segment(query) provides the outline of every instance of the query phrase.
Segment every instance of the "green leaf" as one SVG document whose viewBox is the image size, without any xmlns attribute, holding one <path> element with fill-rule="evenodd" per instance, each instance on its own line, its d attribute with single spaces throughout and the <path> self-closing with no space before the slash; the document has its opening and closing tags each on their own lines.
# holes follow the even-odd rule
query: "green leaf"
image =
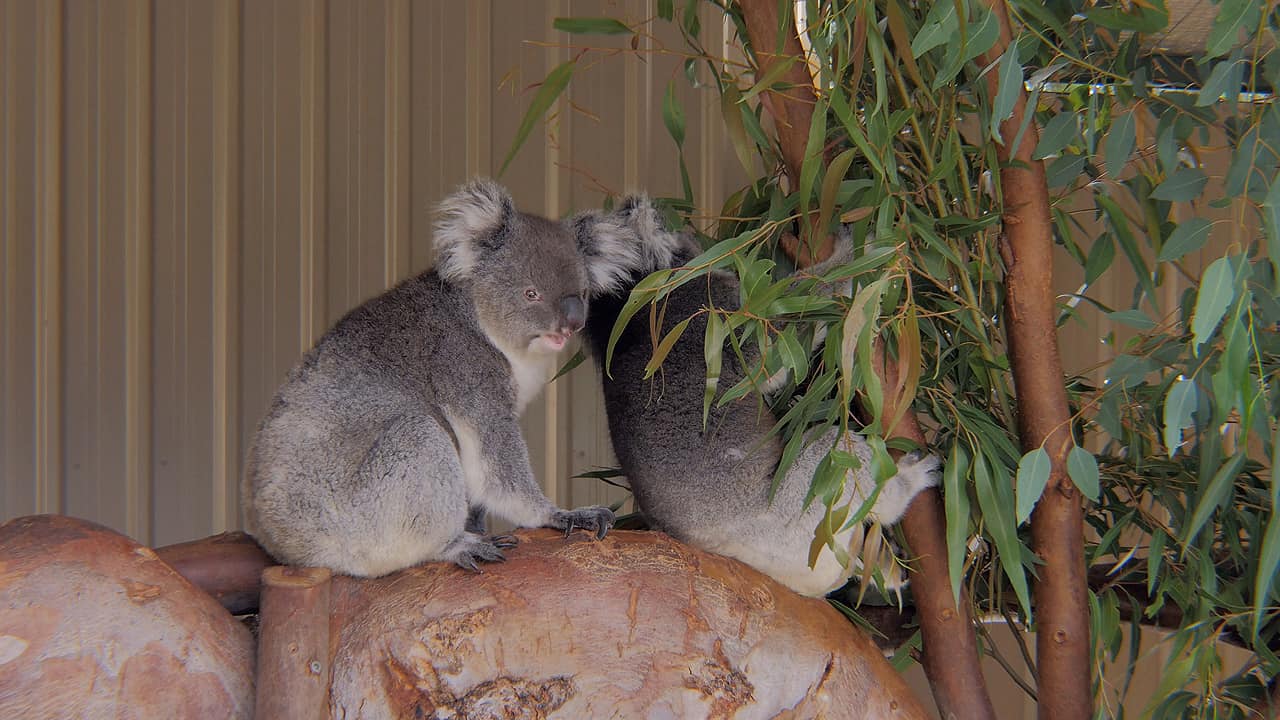
<svg viewBox="0 0 1280 720">
<path fill-rule="evenodd" d="M 1185 545 L 1191 545 L 1214 511 L 1231 493 L 1235 480 L 1247 457 L 1247 452 L 1240 450 L 1223 463 L 1199 495 L 1191 519 L 1184 532 L 1183 541 Z"/>
<path fill-rule="evenodd" d="M 1099 470 L 1096 457 L 1092 453 L 1076 445 L 1070 452 L 1067 459 L 1067 465 L 1068 473 L 1073 483 L 1084 496 L 1095 502 L 1099 501 L 1100 491 Z"/>
<path fill-rule="evenodd" d="M 612 355 L 617 342 L 632 318 L 639 309 L 659 297 L 663 292 L 663 287 L 670 280 L 675 270 L 669 269 L 664 269 L 651 274 L 640 281 L 632 290 L 619 315 L 611 332 L 606 351 L 605 366 L 606 376 L 610 371 Z"/>
<path fill-rule="evenodd" d="M 795 326 L 789 326 L 777 336 L 780 357 L 784 367 L 792 371 L 795 382 L 799 383 L 808 375 L 808 356 L 795 336 Z"/>
<path fill-rule="evenodd" d="M 1158 262 L 1167 262 L 1176 261 L 1188 253 L 1198 250 L 1204 246 L 1209 236 L 1212 224 L 1209 220 L 1198 217 L 1193 217 L 1179 224 L 1162 247 L 1157 258 Z"/>
<path fill-rule="evenodd" d="M 1046 169 L 1046 184 L 1051 188 L 1066 187 L 1081 177 L 1086 160 L 1086 156 L 1073 152 L 1067 152 L 1052 161 Z"/>
<path fill-rule="evenodd" d="M 759 94 L 773 87 L 789 69 L 792 63 L 796 62 L 796 58 L 789 57 L 776 59 L 774 63 L 741 98 L 743 102 L 750 100 Z"/>
<path fill-rule="evenodd" d="M 993 477 L 984 453 L 976 452 L 974 458 L 974 484 L 984 522 L 990 531 L 1003 569 L 1015 591 L 1025 613 L 1030 617 L 1032 609 L 1026 575 L 1022 565 L 1023 545 L 1018 537 L 1016 521 L 1007 512 L 1011 504 L 1003 477 Z"/>
<path fill-rule="evenodd" d="M 576 60 L 569 60 L 553 69 L 544 80 L 534 97 L 516 132 L 511 146 L 498 172 L 499 177 L 503 174 L 518 151 L 527 139 L 534 125 L 547 111 L 564 90 L 572 75 L 576 65 Z"/>
<path fill-rule="evenodd" d="M 644 379 L 648 379 L 654 375 L 665 358 L 688 326 L 692 318 L 686 318 L 673 327 L 656 347 L 651 358 L 644 371 Z"/>
<path fill-rule="evenodd" d="M 1222 0 L 1207 38 L 1205 50 L 1207 57 L 1213 58 L 1227 53 L 1239 42 L 1241 31 L 1245 32 L 1248 37 L 1252 37 L 1253 31 L 1258 26 L 1261 4 L 1256 0 Z"/>
<path fill-rule="evenodd" d="M 1209 76 L 1205 81 L 1198 95 L 1195 103 L 1196 107 L 1205 107 L 1213 105 L 1221 99 L 1233 104 L 1237 101 L 1243 80 L 1244 64 L 1242 53 L 1238 52 L 1232 55 L 1230 59 L 1217 62 Z"/>
<path fill-rule="evenodd" d="M 586 18 L 558 17 L 553 20 L 553 28 L 560 31 L 575 34 L 602 34 L 606 35 L 629 34 L 633 32 L 628 26 L 616 19 L 606 17 Z"/>
<path fill-rule="evenodd" d="M 1090 21 L 1107 28 L 1120 31 L 1130 31 L 1142 33 L 1156 33 L 1168 26 L 1169 12 L 1163 0 L 1151 0 L 1150 2 L 1136 3 L 1126 3 L 1114 2 L 1105 5 L 1101 4 L 1085 11 L 1084 15 Z"/>
<path fill-rule="evenodd" d="M 743 117 L 743 109 L 738 105 L 742 95 L 736 85 L 732 83 L 727 83 L 721 95 L 721 112 L 724 123 L 735 154 L 748 176 L 756 175 L 754 146 L 748 136 Z"/>
<path fill-rule="evenodd" d="M 704 340 L 704 358 L 706 366 L 706 380 L 703 403 L 702 426 L 705 431 L 708 422 L 709 410 L 715 395 L 721 375 L 723 358 L 724 342 L 729 330 L 725 321 L 715 312 L 708 312 L 707 317 L 707 322 Z"/>
<path fill-rule="evenodd" d="M 1261 205 L 1264 228 L 1268 247 L 1268 255 L 1276 277 L 1280 277 L 1280 182 L 1273 181 L 1267 194 Z"/>
<path fill-rule="evenodd" d="M 1096 239 L 1089 253 L 1085 266 L 1085 283 L 1091 285 L 1109 268 L 1115 257 L 1115 244 L 1109 235 L 1102 235 Z"/>
<path fill-rule="evenodd" d="M 1154 199 L 1178 202 L 1185 202 L 1197 198 L 1201 193 L 1208 179 L 1204 172 L 1196 168 L 1184 168 L 1177 170 L 1153 190 L 1150 197 Z"/>
<path fill-rule="evenodd" d="M 679 147 L 682 147 L 685 136 L 685 116 L 681 105 L 675 94 L 675 82 L 673 78 L 668 84 L 662 107 L 663 121 L 669 133 Z"/>
<path fill-rule="evenodd" d="M 1278 426 L 1272 441 L 1273 451 L 1271 461 L 1270 494 L 1272 512 L 1268 520 L 1255 573 L 1255 584 L 1253 600 L 1253 640 L 1257 642 L 1262 617 L 1266 609 L 1271 605 L 1269 598 L 1280 564 L 1280 514 L 1277 510 L 1280 506 L 1280 426 Z"/>
<path fill-rule="evenodd" d="M 1136 136 L 1134 114 L 1137 110 L 1133 110 L 1124 113 L 1114 120 L 1106 137 L 1104 148 L 1105 162 L 1108 175 L 1114 180 L 1119 178 L 1121 172 L 1124 168 L 1134 148 Z"/>
<path fill-rule="evenodd" d="M 838 189 L 848 169 L 856 155 L 855 149 L 849 148 L 834 158 L 827 169 L 823 179 L 819 204 L 819 220 L 816 230 L 821 234 L 827 233 L 833 213 Z"/>
<path fill-rule="evenodd" d="M 1138 246 L 1127 219 L 1119 206 L 1110 197 L 1095 194 L 1095 201 L 1102 207 L 1114 232 L 1114 236 L 1131 265 L 1146 296 L 1153 306 L 1157 305 L 1157 295 L 1152 275 Z"/>
<path fill-rule="evenodd" d="M 1147 331 L 1156 327 L 1156 323 L 1145 313 L 1139 310 L 1126 310 L 1111 312 L 1107 314 L 1108 319 L 1134 327 L 1142 331 Z"/>
<path fill-rule="evenodd" d="M 948 555 L 948 566 L 954 601 L 958 603 L 963 576 L 964 563 L 967 555 L 970 520 L 970 504 L 966 482 L 970 463 L 969 456 L 957 441 L 953 446 L 943 474 L 943 496 L 946 519 L 946 532 Z"/>
<path fill-rule="evenodd" d="M 1033 153 L 1033 159 L 1039 160 L 1060 154 L 1064 148 L 1079 138 L 1079 133 L 1076 114 L 1069 111 L 1062 111 L 1047 122 L 1041 133 L 1040 139 Z"/>
<path fill-rule="evenodd" d="M 585 360 L 586 356 L 584 349 L 579 348 L 577 352 L 566 362 L 548 382 L 553 381 L 566 374 L 576 368 Z"/>
<path fill-rule="evenodd" d="M 999 127 L 1002 122 L 1012 116 L 1016 102 L 1023 89 L 1024 78 L 1021 65 L 1018 58 L 1018 43 L 1011 43 L 1000 61 L 997 96 L 994 101 L 990 123 L 990 133 L 997 143 L 1004 144 Z M 1010 151 L 1011 156 L 1016 148 Z"/>
<path fill-rule="evenodd" d="M 933 4 L 925 21 L 911 43 L 910 49 L 913 56 L 919 58 L 925 53 L 934 48 L 957 39 L 959 35 L 959 24 L 956 9 L 956 4 L 952 2 L 938 2 Z"/>
<path fill-rule="evenodd" d="M 959 36 L 949 43 L 945 56 L 948 62 L 935 76 L 932 87 L 935 91 L 952 82 L 955 77 L 967 62 L 990 49 L 999 37 L 999 23 L 994 13 L 985 7 L 978 7 L 977 12 L 978 18 L 973 22 L 969 23 L 962 44 Z"/>
<path fill-rule="evenodd" d="M 1199 356 L 1200 347 L 1214 332 L 1235 296 L 1235 289 L 1233 279 L 1234 273 L 1229 257 L 1221 257 L 1211 263 L 1202 276 L 1192 319 L 1193 347 Z"/>
<path fill-rule="evenodd" d="M 658 0 L 657 5 L 657 13 L 659 17 L 667 21 L 671 21 L 674 16 L 674 4 L 673 0 Z"/>
<path fill-rule="evenodd" d="M 1016 476 L 1016 517 L 1018 524 L 1025 522 L 1030 516 L 1034 507 L 1044 492 L 1051 469 L 1051 460 L 1043 447 L 1038 447 L 1024 455 L 1019 463 Z"/>
</svg>

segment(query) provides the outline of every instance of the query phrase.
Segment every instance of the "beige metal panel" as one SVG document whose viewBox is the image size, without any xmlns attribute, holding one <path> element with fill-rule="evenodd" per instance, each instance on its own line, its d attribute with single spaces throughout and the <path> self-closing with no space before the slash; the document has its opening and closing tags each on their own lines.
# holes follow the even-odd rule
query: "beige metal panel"
<svg viewBox="0 0 1280 720">
<path fill-rule="evenodd" d="M 0 380 L 0 517 L 62 510 L 61 376 L 63 352 L 60 330 L 62 241 L 60 212 L 63 13 L 59 4 L 6 0 L 0 3 L 0 58 L 3 81 L 0 114 L 0 259 Z"/>
<path fill-rule="evenodd" d="M 239 314 L 239 445 L 242 459 L 275 388 L 327 324 L 326 303 L 325 243 L 331 233 L 326 223 L 327 130 L 325 94 L 326 4 L 320 1 L 296 0 L 292 2 L 243 3 L 240 27 L 240 183 Z"/>
<path fill-rule="evenodd" d="M 63 197 L 65 213 L 65 313 L 61 323 L 66 353 L 64 437 L 65 450 L 64 511 L 75 516 L 93 518 L 147 542 L 150 534 L 151 358 L 151 175 L 152 141 L 150 136 L 151 16 L 149 3 L 110 4 L 87 1 L 66 3 L 65 150 Z"/>
<path fill-rule="evenodd" d="M 235 233 L 233 170 L 239 164 L 233 132 L 237 95 L 234 84 L 238 62 L 238 5 L 188 0 L 155 5 L 155 35 L 154 124 L 155 160 L 153 382 L 155 405 L 153 445 L 153 539 L 158 545 L 210 534 L 234 524 L 237 514 L 235 499 L 227 490 L 236 468 L 237 427 L 227 401 L 235 396 L 234 370 L 236 366 L 231 269 L 239 233 Z"/>
<path fill-rule="evenodd" d="M 472 175 L 489 172 L 490 137 L 488 131 L 490 94 L 488 2 L 418 2 L 411 6 L 411 107 L 409 155 L 411 159 L 410 215 L 411 219 L 411 272 L 418 272 L 434 264 L 431 242 L 434 205 Z"/>
<path fill-rule="evenodd" d="M 409 274 L 409 82 L 409 10 L 407 0 L 331 0 L 328 4 L 327 88 L 327 154 L 329 166 L 326 201 L 327 247 L 327 325 L 336 321 L 343 313 Z"/>
</svg>

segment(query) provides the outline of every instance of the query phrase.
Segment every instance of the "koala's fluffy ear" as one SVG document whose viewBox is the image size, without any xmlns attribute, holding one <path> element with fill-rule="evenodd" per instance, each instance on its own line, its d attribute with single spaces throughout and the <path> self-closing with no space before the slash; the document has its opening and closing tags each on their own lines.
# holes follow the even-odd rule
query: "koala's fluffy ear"
<svg viewBox="0 0 1280 720">
<path fill-rule="evenodd" d="M 437 253 L 437 271 L 445 281 L 456 282 L 470 277 L 478 262 L 478 255 L 481 247 L 492 243 L 512 221 L 515 211 L 514 203 L 506 190 L 491 180 L 480 178 L 471 181 L 441 202 L 437 209 L 434 240 Z"/>
<path fill-rule="evenodd" d="M 585 257 L 593 293 L 600 294 L 616 291 L 633 273 L 647 273 L 672 266 L 681 242 L 680 235 L 666 231 L 656 210 L 644 195 L 626 197 L 612 213 L 606 214 L 591 212 L 580 214 L 573 219 L 573 227 L 580 249 Z"/>
</svg>

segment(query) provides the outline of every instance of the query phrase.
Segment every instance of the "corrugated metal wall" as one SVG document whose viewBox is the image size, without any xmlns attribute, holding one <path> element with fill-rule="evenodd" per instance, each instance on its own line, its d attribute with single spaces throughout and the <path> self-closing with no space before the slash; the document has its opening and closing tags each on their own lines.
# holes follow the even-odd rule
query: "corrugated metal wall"
<svg viewBox="0 0 1280 720">
<path fill-rule="evenodd" d="M 531 95 L 527 88 L 574 52 L 551 26 L 553 17 L 571 15 L 650 17 L 654 9 L 644 0 L 515 2 L 304 0 L 249 2 L 198 0 L 0 0 L 2 239 L 0 343 L 3 378 L 0 423 L 0 519 L 37 512 L 61 512 L 91 518 L 155 545 L 179 541 L 238 526 L 237 477 L 255 425 L 281 377 L 323 330 L 354 305 L 431 263 L 431 205 L 470 175 L 496 173 Z M 594 66 L 576 81 L 546 133 L 540 126 L 502 179 L 522 207 L 552 215 L 601 204 L 601 189 L 679 188 L 674 149 L 656 111 L 668 79 L 679 73 L 679 58 L 657 55 Z M 601 501 L 606 490 L 597 482 L 568 480 L 568 475 L 609 461 L 594 373 L 585 367 L 557 384 L 526 413 L 526 430 L 538 474 L 551 495 L 567 506 Z M 701 199 L 724 198 L 726 154 L 714 98 L 679 83 L 688 117 L 691 171 Z M 707 42 L 723 41 L 723 22 L 707 16 Z"/>
</svg>

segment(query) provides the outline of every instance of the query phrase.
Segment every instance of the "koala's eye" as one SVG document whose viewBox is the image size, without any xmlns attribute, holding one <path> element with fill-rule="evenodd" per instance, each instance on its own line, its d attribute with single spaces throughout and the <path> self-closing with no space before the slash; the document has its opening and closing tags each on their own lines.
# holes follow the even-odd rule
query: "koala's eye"
<svg viewBox="0 0 1280 720">
<path fill-rule="evenodd" d="M 524 291 L 524 296 L 530 301 L 535 302 L 541 300 L 541 296 L 535 288 L 529 288 Z"/>
</svg>

